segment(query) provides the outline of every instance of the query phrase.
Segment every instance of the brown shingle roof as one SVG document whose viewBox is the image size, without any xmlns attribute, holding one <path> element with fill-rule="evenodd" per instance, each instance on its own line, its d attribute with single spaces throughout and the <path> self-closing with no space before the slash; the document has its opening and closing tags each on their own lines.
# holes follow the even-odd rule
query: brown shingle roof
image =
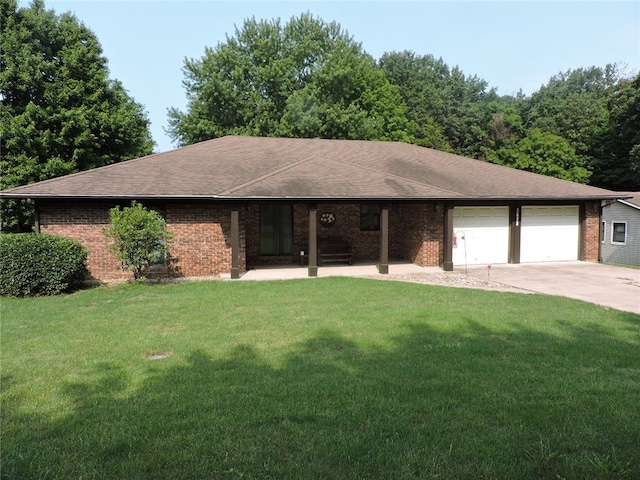
<svg viewBox="0 0 640 480">
<path fill-rule="evenodd" d="M 203 142 L 174 150 L 1 192 L 3 197 L 86 198 L 198 198 L 239 199 L 255 198 L 328 199 L 449 199 L 453 200 L 550 199 L 599 199 L 620 197 L 615 192 L 517 170 L 405 143 L 342 140 L 274 138 L 229 136 Z"/>
</svg>

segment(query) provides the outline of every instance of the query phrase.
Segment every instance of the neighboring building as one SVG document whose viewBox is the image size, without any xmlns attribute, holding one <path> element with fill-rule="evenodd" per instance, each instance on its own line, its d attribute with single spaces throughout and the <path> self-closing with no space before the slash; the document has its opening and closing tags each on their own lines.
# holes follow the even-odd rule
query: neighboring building
<svg viewBox="0 0 640 480">
<path fill-rule="evenodd" d="M 640 266 L 640 192 L 632 192 L 628 194 L 631 198 L 604 202 L 602 210 L 601 233 L 601 261 L 607 263 Z"/>
<path fill-rule="evenodd" d="M 39 231 L 78 239 L 89 248 L 88 268 L 95 279 L 108 280 L 129 278 L 108 249 L 109 241 L 103 232 L 109 221 L 108 209 L 136 200 L 162 211 L 173 234 L 163 275 L 177 277 L 229 275 L 236 278 L 249 268 L 278 264 L 308 263 L 309 276 L 317 275 L 318 264 L 317 247 L 329 237 L 348 247 L 351 261 L 378 261 L 380 273 L 387 273 L 390 259 L 453 270 L 454 265 L 583 260 L 597 262 L 599 257 L 600 202 L 622 197 L 618 193 L 548 177 L 404 143 L 338 140 L 267 138 L 228 136 L 153 155 L 1 192 L 0 197 L 30 199 L 36 204 L 36 227 Z"/>
</svg>

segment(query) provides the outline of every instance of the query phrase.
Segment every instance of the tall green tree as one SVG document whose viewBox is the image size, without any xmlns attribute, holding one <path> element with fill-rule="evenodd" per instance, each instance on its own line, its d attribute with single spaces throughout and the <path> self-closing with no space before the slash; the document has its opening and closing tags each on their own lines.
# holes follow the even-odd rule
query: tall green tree
<svg viewBox="0 0 640 480">
<path fill-rule="evenodd" d="M 521 113 L 527 128 L 540 130 L 557 135 L 567 140 L 579 155 L 587 160 L 585 166 L 592 174 L 588 183 L 615 190 L 640 190 L 640 159 L 637 153 L 640 148 L 634 150 L 635 145 L 640 144 L 638 113 L 639 105 L 638 80 L 629 79 L 617 65 L 610 64 L 603 68 L 597 67 L 581 68 L 557 74 L 544 86 L 530 97 L 519 103 Z"/>
<path fill-rule="evenodd" d="M 0 74 L 0 147 L 2 151 L 0 188 L 5 189 L 109 164 L 151 153 L 153 148 L 148 119 L 143 107 L 131 98 L 120 82 L 110 79 L 106 60 L 97 37 L 75 17 L 67 12 L 61 15 L 46 9 L 43 0 L 34 0 L 27 8 L 18 8 L 16 0 L 0 0 L 1 47 Z M 2 229 L 25 230 L 30 228 L 31 219 L 27 206 L 11 201 L 1 203 Z"/>
<path fill-rule="evenodd" d="M 596 159 L 593 166 L 593 184 L 621 191 L 640 191 L 640 73 L 633 79 L 619 81 L 609 99 L 609 122 L 605 132 L 598 140 L 594 155 Z"/>
<path fill-rule="evenodd" d="M 309 14 L 303 14 L 282 25 L 279 20 L 269 22 L 250 19 L 228 39 L 214 48 L 206 47 L 203 58 L 186 60 L 183 70 L 188 103 L 186 113 L 172 107 L 169 112 L 169 133 L 181 146 L 229 134 L 396 140 L 409 140 L 405 107 L 397 90 L 377 68 L 374 60 L 335 22 L 327 23 Z"/>
<path fill-rule="evenodd" d="M 618 78 L 617 68 L 613 65 L 609 65 L 604 68 L 594 67 L 571 70 L 553 76 L 546 85 L 542 87 L 523 103 L 522 114 L 527 128 L 539 128 L 569 140 L 579 154 L 592 155 L 594 144 L 607 127 L 609 114 L 607 103 L 613 87 L 616 83 Z"/>
<path fill-rule="evenodd" d="M 407 115 L 409 120 L 424 129 L 415 133 L 418 143 L 443 150 L 451 150 L 459 154 L 481 159 L 484 155 L 483 147 L 490 137 L 489 127 L 485 118 L 485 112 L 490 102 L 500 100 L 495 90 L 489 88 L 487 82 L 475 76 L 466 76 L 459 67 L 450 68 L 442 59 L 437 59 L 431 55 L 417 55 L 410 51 L 385 53 L 378 62 L 380 67 L 393 85 L 397 86 L 408 109 Z"/>
<path fill-rule="evenodd" d="M 585 184 L 592 173 L 587 168 L 587 159 L 577 153 L 569 141 L 557 135 L 537 129 L 532 129 L 524 139 L 509 142 L 488 156 L 488 160 L 494 163 L 553 177 Z"/>
</svg>

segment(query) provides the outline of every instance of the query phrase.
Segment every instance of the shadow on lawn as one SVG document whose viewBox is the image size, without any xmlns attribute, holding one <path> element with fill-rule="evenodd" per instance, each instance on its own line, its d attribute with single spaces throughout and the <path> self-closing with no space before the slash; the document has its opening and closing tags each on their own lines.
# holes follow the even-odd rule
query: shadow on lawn
<svg viewBox="0 0 640 480">
<path fill-rule="evenodd" d="M 567 325 L 568 339 L 515 327 L 512 333 L 495 334 L 472 322 L 459 334 L 437 332 L 423 322 L 408 325 L 405 333 L 395 338 L 393 348 L 365 349 L 327 330 L 297 347 L 280 366 L 272 367 L 251 346 L 241 345 L 217 359 L 202 351 L 193 351 L 182 364 L 169 367 L 149 362 L 149 373 L 134 394 L 125 393 L 131 382 L 125 369 L 105 363 L 97 367 L 95 383 L 69 383 L 63 391 L 76 404 L 73 415 L 54 421 L 22 414 L 18 429 L 5 430 L 3 435 L 15 448 L 3 458 L 3 478 L 147 478 L 151 479 L 302 478 L 348 479 L 353 478 L 637 478 L 640 474 L 640 401 L 638 344 L 619 341 L 595 325 L 581 329 Z M 638 316 L 628 316 L 630 327 L 639 332 Z M 15 415 L 8 406 L 2 416 Z"/>
</svg>

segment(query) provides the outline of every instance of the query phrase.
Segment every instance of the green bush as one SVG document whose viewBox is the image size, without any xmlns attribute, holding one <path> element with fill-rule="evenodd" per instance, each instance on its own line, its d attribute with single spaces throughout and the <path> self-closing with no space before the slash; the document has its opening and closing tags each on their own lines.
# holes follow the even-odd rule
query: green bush
<svg viewBox="0 0 640 480">
<path fill-rule="evenodd" d="M 114 242 L 110 247 L 117 259 L 121 261 L 124 269 L 133 271 L 135 280 L 144 279 L 144 272 L 151 265 L 165 263 L 167 241 L 172 238 L 172 234 L 166 230 L 166 223 L 161 214 L 154 210 L 147 208 L 134 200 L 130 207 L 115 207 L 110 210 L 110 226 L 103 232 Z"/>
<path fill-rule="evenodd" d="M 87 271 L 86 267 L 87 251 L 79 242 L 66 238 L 42 234 L 28 233 L 24 234 L 10 234 L 0 235 L 0 295 L 17 297 L 32 296 L 52 295 L 67 291 L 77 286 L 84 280 Z"/>
</svg>

